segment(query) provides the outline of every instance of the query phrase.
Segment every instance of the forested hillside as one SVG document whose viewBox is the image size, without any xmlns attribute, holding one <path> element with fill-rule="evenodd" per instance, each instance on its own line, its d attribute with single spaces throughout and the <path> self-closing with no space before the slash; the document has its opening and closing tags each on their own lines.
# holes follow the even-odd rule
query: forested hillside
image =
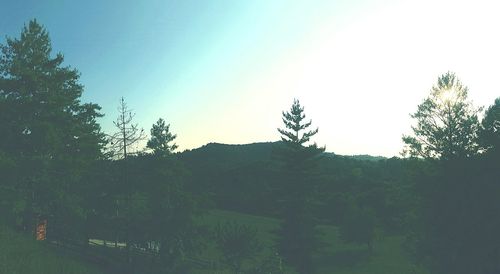
<svg viewBox="0 0 500 274">
<path fill-rule="evenodd" d="M 280 161 L 277 154 L 281 143 L 277 142 L 240 145 L 210 144 L 199 148 L 177 154 L 179 158 L 191 172 L 193 190 L 210 195 L 216 203 L 216 207 L 223 209 L 232 210 L 267 216 L 278 216 L 280 198 L 276 192 L 276 187 L 282 179 L 280 175 Z M 397 158 L 386 159 L 381 157 L 361 156 L 343 156 L 330 153 L 324 153 L 318 163 L 317 171 L 318 191 L 322 193 L 340 193 L 346 197 L 363 199 L 377 205 L 379 210 L 403 211 L 403 205 L 398 203 L 400 198 L 392 196 L 394 192 L 406 187 L 411 183 L 407 168 L 410 162 Z M 341 214 L 339 207 L 345 207 L 329 195 L 317 200 L 317 210 L 321 213 L 321 218 L 333 222 L 337 219 L 332 213 L 337 211 Z M 385 219 L 399 218 L 402 216 L 385 216 Z M 385 215 L 386 212 L 379 212 Z"/>
</svg>

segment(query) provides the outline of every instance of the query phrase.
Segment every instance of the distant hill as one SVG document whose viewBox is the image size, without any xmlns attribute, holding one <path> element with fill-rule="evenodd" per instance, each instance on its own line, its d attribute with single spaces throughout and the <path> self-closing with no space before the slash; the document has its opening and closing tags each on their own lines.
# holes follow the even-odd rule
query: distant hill
<svg viewBox="0 0 500 274">
<path fill-rule="evenodd" d="M 236 166 L 240 164 L 245 164 L 258 161 L 263 161 L 271 160 L 273 156 L 273 152 L 280 142 L 256 142 L 258 143 L 242 144 L 231 144 L 211 143 L 195 149 L 185 151 L 179 154 L 180 158 L 190 162 L 195 162 L 199 163 L 204 162 L 211 162 L 215 161 L 220 162 L 228 162 L 228 166 Z M 339 155 L 332 152 L 325 152 L 324 155 L 328 157 L 342 157 L 355 160 L 368 161 L 378 161 L 387 159 L 386 157 L 380 156 L 374 156 L 365 154 L 359 155 Z"/>
<path fill-rule="evenodd" d="M 374 156 L 363 154 L 361 155 L 343 155 L 340 157 L 350 158 L 355 160 L 368 161 L 376 161 L 385 160 L 388 158 L 381 156 Z"/>
<path fill-rule="evenodd" d="M 274 142 L 263 142 L 261 143 L 256 143 L 236 145 L 214 143 L 210 143 L 201 147 L 179 153 L 179 158 L 186 163 L 189 167 L 206 168 L 215 168 L 225 170 L 229 170 L 238 167 L 262 161 L 267 161 L 271 160 L 273 151 L 278 143 Z"/>
<path fill-rule="evenodd" d="M 265 215 L 271 213 L 269 209 L 276 208 L 276 196 L 274 192 L 282 180 L 281 164 L 275 153 L 281 142 L 263 142 L 248 144 L 234 145 L 215 143 L 211 143 L 195 149 L 176 154 L 191 173 L 190 188 L 195 193 L 211 196 L 217 207 L 242 212 Z M 331 189 L 346 182 L 367 182 L 382 181 L 398 175 L 398 163 L 380 156 L 361 155 L 347 156 L 337 155 L 333 153 L 324 153 L 324 157 L 320 160 L 317 173 L 323 182 Z M 259 203 L 255 202 L 256 197 L 259 197 Z"/>
<path fill-rule="evenodd" d="M 276 143 L 267 142 L 269 143 L 258 143 L 238 145 L 233 145 L 214 143 L 210 143 L 199 148 L 183 152 L 178 154 L 179 159 L 183 162 L 192 175 L 189 186 L 192 191 L 201 195 L 208 195 L 215 202 L 217 207 L 221 208 L 253 213 L 266 211 L 266 209 L 273 208 L 269 203 L 255 203 L 255 197 L 263 197 L 263 195 L 272 195 L 267 191 L 268 187 L 273 185 L 276 180 L 276 171 L 273 167 L 276 163 L 273 159 L 273 151 L 276 147 Z M 272 201 L 272 197 L 266 197 L 265 201 Z"/>
</svg>

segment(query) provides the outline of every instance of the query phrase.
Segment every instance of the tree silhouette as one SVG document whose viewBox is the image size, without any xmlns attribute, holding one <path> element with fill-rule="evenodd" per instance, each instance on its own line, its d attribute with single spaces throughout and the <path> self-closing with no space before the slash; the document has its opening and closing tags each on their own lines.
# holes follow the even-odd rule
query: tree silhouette
<svg viewBox="0 0 500 274">
<path fill-rule="evenodd" d="M 151 137 L 149 141 L 148 139 L 147 146 L 148 148 L 152 149 L 154 154 L 163 156 L 170 154 L 178 147 L 175 143 L 169 144 L 174 141 L 177 135 L 170 133 L 170 124 L 165 124 L 165 121 L 160 117 L 157 122 L 152 125 L 151 132 Z"/>
<path fill-rule="evenodd" d="M 476 154 L 479 150 L 477 133 L 479 128 L 477 113 L 481 110 L 474 107 L 467 97 L 468 88 L 461 83 L 454 73 L 448 72 L 439 77 L 436 85 L 432 88 L 429 96 L 419 105 L 417 111 L 410 116 L 416 120 L 416 125 L 412 127 L 413 135 L 404 135 L 403 140 L 406 145 L 402 155 L 409 155 L 415 157 L 445 159 L 460 157 L 467 157 Z"/>
<path fill-rule="evenodd" d="M 133 123 L 133 119 L 135 115 L 128 107 L 123 97 L 122 97 L 118 108 L 119 114 L 117 118 L 113 123 L 118 130 L 115 134 L 109 135 L 110 147 L 114 157 L 125 159 L 132 153 L 133 146 L 145 138 L 144 129 L 139 129 L 138 125 Z"/>
<path fill-rule="evenodd" d="M 310 140 L 311 137 L 318 133 L 318 128 L 311 130 L 307 131 L 308 127 L 312 125 L 312 120 L 304 123 L 303 120 L 305 119 L 304 108 L 301 106 L 299 101 L 295 99 L 289 112 L 282 112 L 282 120 L 285 126 L 285 129 L 278 128 L 282 141 L 290 145 L 297 146 L 301 146 Z M 305 132 L 301 134 L 301 131 L 306 131 Z"/>
<path fill-rule="evenodd" d="M 128 161 L 129 156 L 134 153 L 131 152 L 133 146 L 145 138 L 143 129 L 139 129 L 138 125 L 133 123 L 133 119 L 135 115 L 127 106 L 123 97 L 122 97 L 118 108 L 119 114 L 117 119 L 113 122 L 118 131 L 115 133 L 109 136 L 111 152 L 113 157 L 123 160 L 121 172 L 118 176 L 121 180 L 121 187 L 123 190 L 123 198 L 124 206 L 120 208 L 121 199 L 115 199 L 116 211 L 116 219 L 119 219 L 120 211 L 128 213 L 132 212 L 134 208 L 134 201 L 133 196 L 136 194 L 130 185 Z M 127 263 L 131 262 L 130 254 L 132 239 L 131 231 L 132 223 L 132 214 L 123 214 L 122 218 L 124 223 Z"/>
<path fill-rule="evenodd" d="M 498 153 L 500 149 L 500 98 L 497 98 L 494 103 L 494 104 L 489 107 L 486 111 L 484 119 L 482 121 L 480 134 L 481 144 L 484 150 L 489 151 L 495 151 Z"/>
<path fill-rule="evenodd" d="M 283 221 L 279 233 L 279 241 L 278 246 L 281 253 L 290 265 L 294 266 L 300 273 L 309 273 L 313 272 L 312 253 L 317 246 L 317 241 L 315 235 L 315 222 L 309 209 L 310 203 L 309 201 L 314 191 L 313 177 L 313 173 L 315 161 L 322 152 L 324 152 L 324 148 L 320 148 L 315 144 L 306 146 L 306 144 L 318 131 L 318 129 L 308 130 L 312 123 L 312 121 L 303 122 L 305 118 L 304 109 L 296 98 L 290 110 L 282 113 L 282 119 L 285 127 L 282 129 L 278 129 L 283 143 L 279 154 L 284 164 L 283 181 L 281 186 L 282 190 L 281 196 L 284 200 Z"/>
<path fill-rule="evenodd" d="M 24 211 L 24 228 L 30 229 L 34 218 L 38 215 L 50 216 L 48 227 L 49 231 L 58 228 L 68 227 L 62 233 L 72 233 L 75 224 L 83 218 L 85 214 L 77 197 L 81 188 L 81 178 L 95 159 L 102 158 L 101 149 L 105 142 L 104 136 L 95 118 L 102 116 L 98 105 L 89 103 L 83 104 L 79 101 L 84 88 L 79 82 L 79 71 L 63 64 L 64 58 L 61 52 L 52 57 L 52 46 L 47 30 L 35 20 L 31 20 L 23 29 L 19 38 L 7 38 L 5 45 L 1 45 L 0 64 L 0 135 L 0 150 L 16 162 L 16 178 L 12 178 L 13 188 L 16 194 L 11 196 L 18 197 L 16 211 Z M 59 233 L 50 233 L 53 237 Z"/>
<path fill-rule="evenodd" d="M 426 160 L 415 162 L 415 186 L 418 202 L 413 228 L 414 245 L 417 257 L 422 262 L 434 273 L 499 273 L 498 259 L 500 255 L 498 248 L 500 222 L 494 216 L 498 216 L 500 209 L 496 202 L 500 189 L 497 182 L 499 177 L 498 160 L 494 155 L 496 134 L 495 105 L 489 108 L 483 121 L 479 124 L 477 114 L 480 109 L 475 108 L 467 98 L 467 88 L 463 86 L 453 73 L 449 72 L 439 77 L 437 85 L 432 88 L 430 96 L 418 107 L 417 112 L 411 116 L 417 120 L 417 125 L 413 127 L 414 136 L 403 136 L 406 145 L 405 152 L 411 156 L 421 157 Z M 479 154 L 481 150 L 488 153 Z"/>
</svg>

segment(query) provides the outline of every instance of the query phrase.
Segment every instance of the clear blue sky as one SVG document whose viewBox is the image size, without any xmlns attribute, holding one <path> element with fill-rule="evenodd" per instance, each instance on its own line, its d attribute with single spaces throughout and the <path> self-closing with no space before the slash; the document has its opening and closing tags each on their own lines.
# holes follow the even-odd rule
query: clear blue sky
<svg viewBox="0 0 500 274">
<path fill-rule="evenodd" d="M 242 143 L 279 140 L 277 129 L 281 124 L 281 111 L 288 108 L 295 97 L 301 100 L 308 116 L 320 130 L 315 140 L 330 151 L 342 154 L 372 154 L 388 156 L 397 155 L 401 148 L 401 134 L 409 132 L 411 121 L 409 115 L 424 98 L 439 75 L 449 70 L 454 71 L 470 89 L 469 95 L 478 106 L 491 104 L 500 93 L 497 83 L 500 72 L 500 43 L 496 35 L 500 20 L 497 14 L 499 7 L 494 1 L 367 1 L 293 1 L 263 0 L 246 1 L 230 0 L 166 1 L 154 0 L 132 1 L 3 1 L 0 13 L 0 35 L 18 37 L 23 24 L 34 17 L 49 30 L 54 50 L 65 54 L 65 63 L 81 71 L 81 81 L 85 86 L 84 100 L 100 104 L 106 116 L 101 121 L 104 131 L 111 132 L 120 96 L 124 96 L 130 107 L 137 113 L 136 121 L 147 131 L 159 117 L 166 119 L 176 134 L 181 150 L 200 146 L 209 142 Z"/>
</svg>

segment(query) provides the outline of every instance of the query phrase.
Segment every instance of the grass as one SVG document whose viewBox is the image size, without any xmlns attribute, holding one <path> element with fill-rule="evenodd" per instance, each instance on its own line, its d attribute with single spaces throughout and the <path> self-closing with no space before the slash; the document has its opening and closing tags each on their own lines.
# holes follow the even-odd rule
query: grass
<svg viewBox="0 0 500 274">
<path fill-rule="evenodd" d="M 384 236 L 379 234 L 374 243 L 374 249 L 372 254 L 365 245 L 350 244 L 342 242 L 339 238 L 338 229 L 333 226 L 322 225 L 318 227 L 321 239 L 325 246 L 314 255 L 318 273 L 325 274 L 335 273 L 336 274 L 429 274 L 426 270 L 413 264 L 409 257 L 404 251 L 401 246 L 404 239 L 402 236 Z M 273 254 L 276 239 L 274 233 L 279 226 L 279 220 L 277 219 L 238 213 L 229 211 L 218 210 L 214 210 L 202 218 L 201 222 L 209 226 L 214 226 L 221 222 L 232 221 L 250 226 L 258 229 L 258 237 L 263 246 L 262 257 Z M 212 260 L 220 259 L 220 253 L 218 253 L 214 246 L 209 246 L 202 256 L 207 259 Z M 205 270 L 198 273 L 231 273 L 218 271 L 208 272 Z M 291 269 L 286 271 L 286 273 L 292 273 Z"/>
<path fill-rule="evenodd" d="M 350 244 L 342 242 L 339 238 L 337 228 L 330 226 L 320 226 L 319 228 L 323 234 L 323 240 L 329 245 L 319 254 L 317 254 L 317 264 L 320 268 L 320 273 L 353 274 L 398 274 L 402 273 L 415 274 L 429 274 L 426 270 L 415 265 L 401 246 L 404 240 L 403 236 L 387 236 L 379 235 L 375 240 L 373 253 L 369 252 L 368 248 L 364 245 Z"/>
<path fill-rule="evenodd" d="M 374 243 L 374 252 L 370 253 L 367 247 L 362 245 L 344 243 L 339 238 L 337 227 L 324 225 L 318 227 L 321 239 L 325 246 L 314 255 L 318 273 L 323 274 L 428 274 L 426 270 L 414 265 L 401 247 L 404 238 L 400 236 L 384 236 L 380 233 Z M 37 242 L 25 235 L 20 234 L 0 225 L 0 274 L 23 274 L 27 273 L 48 274 L 56 273 L 79 274 L 87 273 L 92 274 L 102 273 L 96 268 L 77 259 L 73 256 L 61 254 L 43 242 Z M 257 261 L 273 255 L 275 250 L 276 237 L 274 233 L 279 227 L 279 219 L 270 218 L 220 210 L 213 210 L 204 216 L 200 217 L 199 222 L 211 228 L 215 227 L 219 223 L 230 221 L 256 228 L 258 232 L 258 238 L 263 248 Z M 218 263 L 211 270 L 200 267 L 194 270 L 191 274 L 219 274 L 232 273 L 221 263 L 223 255 L 208 238 L 206 245 L 199 257 L 202 261 Z M 290 269 L 285 269 L 285 273 L 295 273 Z"/>
<path fill-rule="evenodd" d="M 96 268 L 74 258 L 57 253 L 43 242 L 38 242 L 31 238 L 13 231 L 6 227 L 0 225 L 0 274 L 28 274 L 32 273 L 41 274 L 52 274 L 56 273 L 75 274 L 98 274 L 102 273 Z"/>
<path fill-rule="evenodd" d="M 274 244 L 276 240 L 273 232 L 279 227 L 279 220 L 270 218 L 222 210 L 212 210 L 199 219 L 200 224 L 206 226 L 210 229 L 215 228 L 219 223 L 223 224 L 226 222 L 235 222 L 242 225 L 246 225 L 257 230 L 257 237 L 262 245 L 262 249 L 257 259 L 255 260 L 259 261 L 274 254 Z M 233 273 L 223 269 L 225 267 L 219 263 L 222 261 L 222 254 L 216 247 L 213 241 L 206 240 L 206 245 L 200 257 L 205 260 L 218 263 L 217 269 L 210 272 L 206 269 L 200 269 L 194 273 L 216 273 L 218 274 Z M 247 262 L 247 265 L 252 262 Z"/>
</svg>

